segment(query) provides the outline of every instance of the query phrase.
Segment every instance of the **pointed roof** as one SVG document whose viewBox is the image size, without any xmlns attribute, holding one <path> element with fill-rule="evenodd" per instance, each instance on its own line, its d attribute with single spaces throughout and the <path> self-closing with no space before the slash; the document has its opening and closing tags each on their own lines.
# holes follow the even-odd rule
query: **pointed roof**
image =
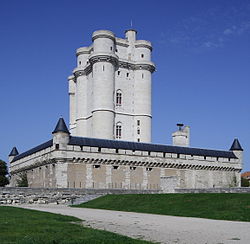
<svg viewBox="0 0 250 244">
<path fill-rule="evenodd" d="M 59 132 L 64 132 L 68 134 L 70 134 L 70 132 L 69 132 L 67 127 L 63 118 L 60 118 L 58 121 L 56 126 L 53 132 L 51 133 L 53 134 Z"/>
<path fill-rule="evenodd" d="M 243 151 L 243 150 L 238 139 L 236 138 L 235 138 L 232 145 L 230 149 L 230 151 Z"/>
<path fill-rule="evenodd" d="M 13 147 L 13 148 L 10 153 L 9 156 L 15 156 L 19 154 L 19 153 L 16 147 Z"/>
</svg>

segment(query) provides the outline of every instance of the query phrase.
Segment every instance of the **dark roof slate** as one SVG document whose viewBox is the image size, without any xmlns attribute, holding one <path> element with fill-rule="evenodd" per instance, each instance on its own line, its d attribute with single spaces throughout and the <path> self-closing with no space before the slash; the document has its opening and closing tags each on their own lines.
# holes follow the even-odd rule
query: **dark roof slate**
<svg viewBox="0 0 250 244">
<path fill-rule="evenodd" d="M 243 151 L 243 150 L 238 139 L 236 139 L 238 138 L 234 139 L 233 143 L 230 149 L 230 151 Z"/>
<path fill-rule="evenodd" d="M 53 134 L 59 132 L 64 132 L 70 134 L 68 129 L 63 118 L 60 118 L 58 121 L 56 126 L 53 132 L 51 133 Z"/>
<path fill-rule="evenodd" d="M 111 140 L 93 138 L 79 137 L 75 137 L 71 136 L 69 141 L 69 145 L 86 146 L 94 147 L 109 148 L 129 150 L 147 151 L 158 152 L 172 153 L 179 154 L 183 154 L 201 156 L 219 157 L 226 158 L 237 158 L 233 152 L 231 151 L 214 150 L 186 147 L 173 146 L 157 144 L 145 143 L 131 142 L 127 141 Z M 25 157 L 42 150 L 52 146 L 54 141 L 52 139 L 40 145 L 29 150 L 14 157 L 13 162 Z"/>
<path fill-rule="evenodd" d="M 16 147 L 13 147 L 13 148 L 10 153 L 9 156 L 15 156 L 19 154 L 19 153 Z"/>
<path fill-rule="evenodd" d="M 37 152 L 52 146 L 53 145 L 53 141 L 52 139 L 48 141 L 33 148 L 29 150 L 14 157 L 15 158 L 11 161 L 13 162 L 25 157 Z"/>
<path fill-rule="evenodd" d="M 218 157 L 229 158 L 237 158 L 234 153 L 230 151 L 214 150 L 195 148 L 164 145 L 147 143 L 142 143 L 125 141 L 113 140 L 100 139 L 94 138 L 79 137 L 75 137 L 71 136 L 69 142 L 70 145 L 87 146 L 106 148 L 110 148 L 130 150 L 149 151 L 170 153 L 183 154 L 202 156 Z"/>
</svg>

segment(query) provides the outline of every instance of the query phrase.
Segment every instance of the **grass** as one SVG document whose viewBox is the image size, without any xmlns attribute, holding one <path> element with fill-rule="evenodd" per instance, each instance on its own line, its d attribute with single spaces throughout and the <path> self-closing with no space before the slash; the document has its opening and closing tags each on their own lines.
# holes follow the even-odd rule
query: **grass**
<svg viewBox="0 0 250 244">
<path fill-rule="evenodd" d="M 74 206 L 75 207 L 93 208 L 114 210 L 157 214 L 179 216 L 194 217 L 214 219 L 238 221 L 250 221 L 250 194 L 233 194 L 227 193 L 223 194 L 210 193 L 208 194 L 160 194 L 116 195 L 107 195 L 96 199 L 89 202 Z"/>
<path fill-rule="evenodd" d="M 21 244 L 91 244 L 89 243 L 98 244 L 117 244 L 128 243 L 135 244 L 150 243 L 145 241 L 137 240 L 106 231 L 96 230 L 81 226 L 81 220 L 74 217 L 64 216 L 62 215 L 17 208 L 13 207 L 1 206 L 0 209 L 0 244 L 14 243 Z"/>
</svg>

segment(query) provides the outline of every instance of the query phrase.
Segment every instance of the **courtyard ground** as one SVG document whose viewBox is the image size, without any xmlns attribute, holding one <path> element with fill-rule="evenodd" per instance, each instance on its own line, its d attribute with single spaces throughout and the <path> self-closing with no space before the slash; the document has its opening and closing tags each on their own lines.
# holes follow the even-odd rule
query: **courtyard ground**
<svg viewBox="0 0 250 244">
<path fill-rule="evenodd" d="M 23 205 L 22 208 L 32 209 L 71 216 L 84 220 L 83 224 L 86 226 L 109 231 L 135 238 L 157 242 L 171 244 L 173 243 L 184 244 L 249 244 L 250 236 L 250 222 L 241 222 L 233 221 L 215 220 L 198 218 L 169 216 L 152 214 L 137 213 L 117 211 L 83 208 L 76 208 L 60 205 Z"/>
</svg>

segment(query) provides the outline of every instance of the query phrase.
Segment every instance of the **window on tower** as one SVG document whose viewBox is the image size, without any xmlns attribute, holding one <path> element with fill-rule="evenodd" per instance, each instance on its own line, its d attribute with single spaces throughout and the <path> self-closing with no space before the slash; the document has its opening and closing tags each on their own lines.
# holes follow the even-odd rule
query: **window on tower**
<svg viewBox="0 0 250 244">
<path fill-rule="evenodd" d="M 116 93 L 116 106 L 121 106 L 122 104 L 122 93 L 119 89 Z"/>
<path fill-rule="evenodd" d="M 121 123 L 117 123 L 116 126 L 116 139 L 121 139 L 122 133 L 122 127 Z"/>
</svg>

